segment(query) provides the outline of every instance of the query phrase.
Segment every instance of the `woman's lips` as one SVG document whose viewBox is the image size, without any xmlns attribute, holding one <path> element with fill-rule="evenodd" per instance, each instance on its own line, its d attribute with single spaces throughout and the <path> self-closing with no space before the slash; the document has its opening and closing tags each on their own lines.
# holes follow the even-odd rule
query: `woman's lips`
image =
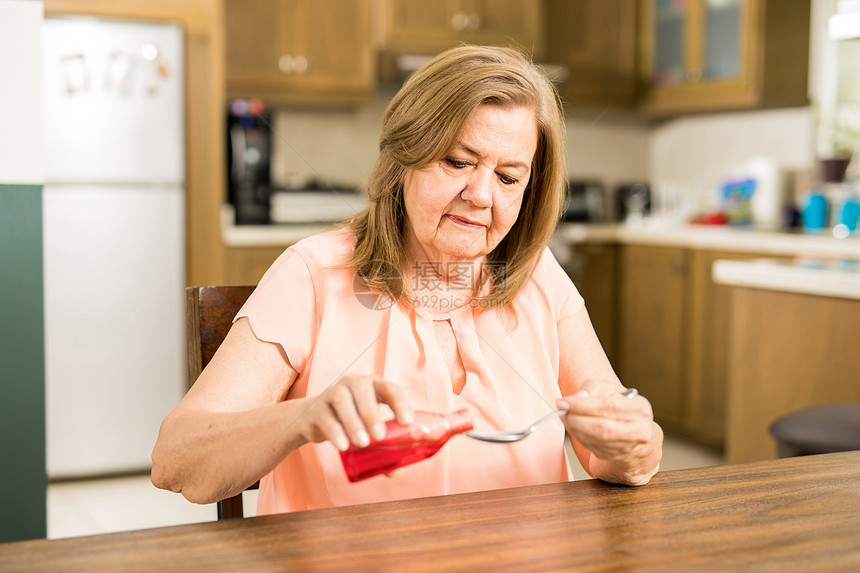
<svg viewBox="0 0 860 573">
<path fill-rule="evenodd" d="M 459 216 L 451 214 L 448 214 L 447 217 L 453 222 L 459 225 L 471 228 L 481 228 L 485 226 L 478 222 Z"/>
</svg>

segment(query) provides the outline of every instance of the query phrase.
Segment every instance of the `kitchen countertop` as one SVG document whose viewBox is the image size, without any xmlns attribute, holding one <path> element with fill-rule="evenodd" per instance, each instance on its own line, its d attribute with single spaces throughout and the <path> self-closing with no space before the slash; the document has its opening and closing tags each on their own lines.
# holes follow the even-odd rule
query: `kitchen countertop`
<svg viewBox="0 0 860 573">
<path fill-rule="evenodd" d="M 222 225 L 222 235 L 225 246 L 230 247 L 287 247 L 309 236 L 331 229 L 334 225 L 323 223 L 309 223 L 307 224 L 241 225 Z"/>
<path fill-rule="evenodd" d="M 724 226 L 644 224 L 640 226 L 629 226 L 622 224 L 565 224 L 560 227 L 557 238 L 573 243 L 602 242 L 617 242 L 621 244 L 639 244 L 741 252 L 751 252 L 762 254 L 851 258 L 860 258 L 860 237 L 838 239 L 830 235 L 808 235 L 797 232 L 777 232 Z"/>
<path fill-rule="evenodd" d="M 853 299 L 860 300 L 860 259 L 835 260 L 799 259 L 792 261 L 778 261 L 763 259 L 744 261 L 719 260 L 715 262 L 712 273 L 715 282 L 727 285 L 822 296 Z"/>
<path fill-rule="evenodd" d="M 860 237 L 838 239 L 828 235 L 807 235 L 799 233 L 764 231 L 724 227 L 689 225 L 661 226 L 650 224 L 635 227 L 622 224 L 596 224 L 566 223 L 559 228 L 555 241 L 576 244 L 594 242 L 613 242 L 623 244 L 641 244 L 756 253 L 761 254 L 850 258 L 860 259 Z M 288 224 L 280 225 L 250 225 L 238 226 L 232 223 L 232 212 L 228 207 L 223 213 L 221 227 L 224 244 L 228 247 L 256 247 L 287 246 L 313 234 L 332 228 L 333 223 Z"/>
<path fill-rule="evenodd" d="M 295 243 L 306 237 L 331 229 L 335 224 L 325 222 L 301 224 L 297 223 L 285 224 L 257 225 L 237 225 L 233 222 L 235 218 L 235 213 L 232 205 L 227 204 L 222 205 L 220 225 L 224 246 L 237 248 L 246 247 L 286 247 Z"/>
</svg>

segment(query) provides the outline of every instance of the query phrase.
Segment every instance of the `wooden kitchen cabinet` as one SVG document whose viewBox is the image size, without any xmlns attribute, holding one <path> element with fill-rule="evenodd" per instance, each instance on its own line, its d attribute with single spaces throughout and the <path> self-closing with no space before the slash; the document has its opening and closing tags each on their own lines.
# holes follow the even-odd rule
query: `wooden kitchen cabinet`
<svg viewBox="0 0 860 573">
<path fill-rule="evenodd" d="M 383 0 L 383 47 L 392 52 L 423 54 L 434 54 L 462 43 L 490 45 L 518 45 L 536 57 L 543 52 L 542 16 L 543 5 L 541 0 L 445 0 L 434 2 L 423 0 Z"/>
<path fill-rule="evenodd" d="M 688 335 L 685 350 L 687 357 L 685 375 L 687 391 L 684 396 L 685 425 L 688 433 L 702 443 L 717 447 L 724 446 L 727 414 L 727 394 L 729 370 L 729 346 L 732 287 L 715 283 L 712 277 L 713 263 L 718 260 L 747 260 L 759 258 L 780 259 L 790 259 L 790 256 L 776 256 L 772 254 L 730 251 L 700 250 L 690 250 L 687 292 L 687 313 Z"/>
<path fill-rule="evenodd" d="M 316 105 L 357 103 L 368 99 L 374 90 L 375 74 L 375 58 L 372 40 L 372 0 L 226 0 L 225 7 L 227 97 L 257 97 L 269 104 Z"/>
<path fill-rule="evenodd" d="M 712 278 L 713 263 L 717 260 L 734 260 L 751 258 L 750 253 L 744 253 L 696 250 L 690 253 L 689 317 L 690 337 L 687 352 L 689 357 L 686 373 L 688 391 L 685 397 L 688 425 L 692 426 L 700 441 L 719 447 L 723 445 L 725 427 L 727 390 L 729 320 L 731 308 L 731 288 L 714 282 Z"/>
<path fill-rule="evenodd" d="M 791 258 L 761 253 L 639 245 L 620 246 L 619 265 L 618 368 L 622 380 L 626 385 L 638 387 L 651 402 L 658 420 L 668 430 L 715 448 L 723 448 L 726 431 L 731 303 L 731 288 L 713 282 L 712 269 L 714 261 L 765 258 Z"/>
<path fill-rule="evenodd" d="M 226 285 L 256 285 L 266 271 L 282 253 L 286 250 L 287 246 L 282 247 L 234 247 L 226 249 Z"/>
<path fill-rule="evenodd" d="M 688 270 L 688 250 L 677 247 L 626 245 L 621 247 L 619 271 L 619 321 L 617 370 L 624 385 L 638 388 L 651 402 L 657 420 L 668 429 L 683 429 L 684 366 L 686 277 Z"/>
<path fill-rule="evenodd" d="M 644 90 L 640 99 L 642 111 L 652 115 L 668 115 L 695 112 L 808 105 L 807 89 L 810 13 L 810 0 L 639 0 L 641 9 L 640 38 L 640 75 Z"/>
<path fill-rule="evenodd" d="M 563 66 L 567 73 L 567 79 L 561 82 L 559 90 L 568 109 L 573 110 L 582 107 L 614 107 L 633 108 L 637 94 L 636 53 L 637 0 L 545 0 L 546 61 Z"/>
<path fill-rule="evenodd" d="M 618 246 L 612 243 L 590 243 L 572 244 L 569 248 L 569 254 L 563 265 L 565 270 L 584 299 L 588 313 L 600 341 L 613 366 L 616 362 L 617 304 Z"/>
<path fill-rule="evenodd" d="M 860 355 L 857 351 L 857 326 L 860 322 L 860 300 L 735 286 L 733 292 L 730 378 L 729 407 L 726 436 L 726 462 L 734 464 L 775 458 L 777 451 L 776 444 L 769 432 L 770 423 L 785 415 L 810 407 L 843 402 L 860 402 Z"/>
</svg>

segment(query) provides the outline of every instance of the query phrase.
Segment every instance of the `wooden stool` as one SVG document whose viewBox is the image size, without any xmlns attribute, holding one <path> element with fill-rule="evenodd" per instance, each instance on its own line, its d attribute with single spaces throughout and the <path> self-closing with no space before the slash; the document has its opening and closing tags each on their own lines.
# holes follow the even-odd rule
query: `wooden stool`
<svg viewBox="0 0 860 573">
<path fill-rule="evenodd" d="M 786 415 L 774 421 L 770 427 L 770 432 L 777 442 L 777 455 L 781 458 L 843 451 L 860 450 L 860 403 L 839 403 L 808 408 Z"/>
</svg>

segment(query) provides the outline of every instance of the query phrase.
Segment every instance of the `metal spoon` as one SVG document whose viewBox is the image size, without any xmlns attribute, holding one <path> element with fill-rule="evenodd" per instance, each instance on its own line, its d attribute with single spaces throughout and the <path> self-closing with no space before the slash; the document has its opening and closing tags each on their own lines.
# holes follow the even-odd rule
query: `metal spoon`
<svg viewBox="0 0 860 573">
<path fill-rule="evenodd" d="M 545 422 L 555 417 L 559 417 L 567 412 L 565 410 L 557 410 L 539 419 L 529 427 L 521 431 L 500 431 L 486 432 L 470 431 L 465 433 L 466 436 L 478 440 L 496 443 L 511 443 L 519 441 L 525 438 L 531 434 L 541 425 Z M 629 388 L 618 394 L 621 397 L 629 399 L 638 395 L 638 390 L 634 388 Z"/>
</svg>

